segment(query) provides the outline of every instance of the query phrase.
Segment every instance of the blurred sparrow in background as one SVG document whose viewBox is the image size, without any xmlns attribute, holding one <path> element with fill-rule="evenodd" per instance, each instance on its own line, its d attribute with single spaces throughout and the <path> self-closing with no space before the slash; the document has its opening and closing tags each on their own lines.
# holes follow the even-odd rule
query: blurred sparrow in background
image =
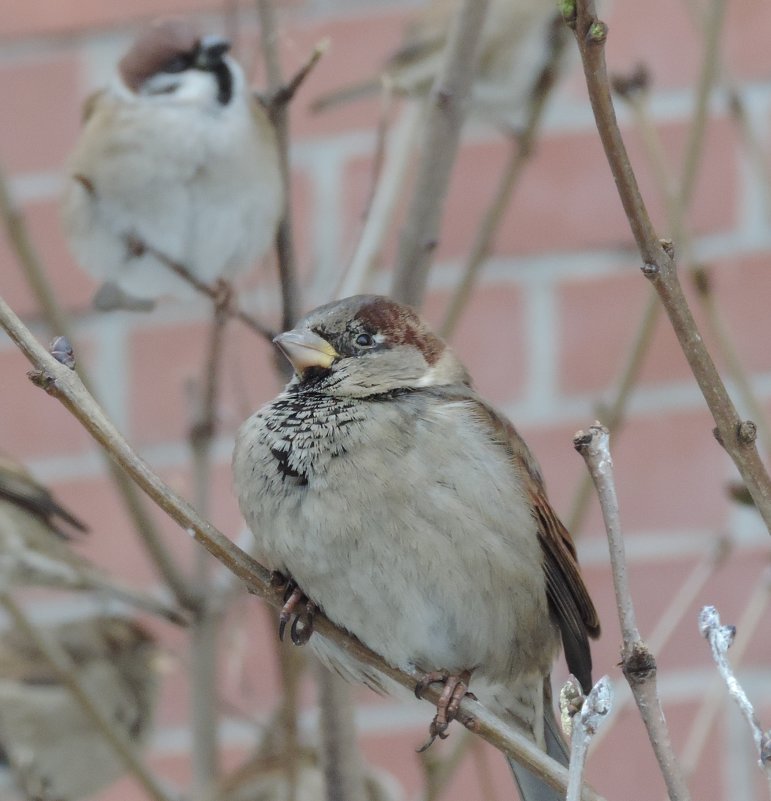
<svg viewBox="0 0 771 801">
<path fill-rule="evenodd" d="M 599 636 L 599 619 L 582 579 L 572 539 L 549 504 L 539 466 L 512 424 L 474 392 L 467 372 L 450 348 L 409 308 L 380 296 L 357 296 L 319 308 L 275 341 L 295 368 L 295 376 L 280 395 L 247 420 L 240 429 L 234 453 L 234 480 L 241 510 L 256 539 L 255 555 L 295 584 L 283 617 L 303 606 L 291 629 L 296 642 L 305 638 L 314 605 L 396 667 L 426 671 L 430 681 L 444 681 L 447 693 L 430 728 L 432 737 L 443 736 L 468 685 L 483 704 L 520 727 L 549 754 L 567 765 L 567 750 L 556 728 L 547 681 L 561 641 L 569 667 L 587 692 L 591 686 L 590 637 Z M 345 675 L 379 685 L 383 679 L 366 674 L 342 651 L 316 634 L 310 641 L 319 655 Z M 516 763 L 511 764 L 526 801 L 557 801 L 561 796 Z"/>
<path fill-rule="evenodd" d="M 106 739 L 32 642 L 21 632 L 14 629 L 0 634 L 0 762 L 9 773 L 16 790 L 29 801 L 75 801 L 90 796 L 122 775 L 126 769 Z M 135 622 L 117 617 L 96 617 L 57 625 L 40 631 L 56 641 L 73 662 L 78 677 L 96 705 L 112 724 L 139 747 L 145 742 L 151 729 L 160 669 L 160 654 L 151 636 Z"/>
<path fill-rule="evenodd" d="M 100 308 L 151 308 L 155 299 L 164 296 L 188 297 L 194 290 L 170 268 L 169 262 L 179 265 L 198 280 L 210 284 L 249 269 L 271 247 L 283 206 L 283 191 L 276 140 L 268 115 L 250 93 L 239 65 L 227 55 L 230 43 L 216 36 L 202 36 L 188 20 L 175 18 L 160 20 L 144 31 L 119 63 L 113 83 L 86 102 L 84 129 L 68 164 L 63 207 L 63 221 L 77 263 L 107 284 L 98 292 L 94 303 Z"/>
<path fill-rule="evenodd" d="M 41 586 L 64 589 L 95 591 L 179 623 L 183 621 L 178 611 L 162 601 L 113 579 L 72 549 L 67 541 L 75 534 L 84 533 L 87 529 L 82 522 L 58 503 L 49 490 L 34 479 L 23 466 L 8 456 L 0 453 L 0 590 L 8 591 L 16 587 Z"/>
<path fill-rule="evenodd" d="M 517 129 L 525 123 L 529 101 L 544 69 L 569 33 L 554 3 L 543 0 L 491 0 L 479 42 L 477 72 L 472 94 L 471 112 L 506 128 Z M 440 69 L 452 17 L 458 6 L 457 0 L 433 0 L 424 11 L 416 16 L 406 30 L 402 45 L 387 60 L 380 76 L 335 91 L 316 100 L 312 107 L 318 111 L 375 92 L 385 84 L 398 94 L 419 97 L 427 96 Z"/>
</svg>

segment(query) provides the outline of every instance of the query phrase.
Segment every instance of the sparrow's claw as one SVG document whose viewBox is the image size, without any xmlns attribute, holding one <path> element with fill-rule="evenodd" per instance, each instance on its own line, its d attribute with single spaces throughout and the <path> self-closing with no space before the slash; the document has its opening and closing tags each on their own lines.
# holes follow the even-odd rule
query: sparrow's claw
<svg viewBox="0 0 771 801">
<path fill-rule="evenodd" d="M 317 608 L 315 604 L 309 600 L 293 579 L 286 579 L 275 570 L 271 577 L 271 582 L 278 586 L 285 581 L 284 604 L 279 615 L 279 626 L 278 630 L 279 638 L 283 642 L 286 627 L 294 614 L 295 618 L 290 628 L 290 635 L 293 643 L 298 646 L 307 643 L 313 631 L 313 618 Z M 302 609 L 297 608 L 304 605 Z"/>
<path fill-rule="evenodd" d="M 290 630 L 291 640 L 297 647 L 307 643 L 313 631 L 313 620 L 317 607 L 313 602 L 307 601 L 303 610 L 297 613 Z"/>
<path fill-rule="evenodd" d="M 419 754 L 426 751 L 433 743 L 438 736 L 441 740 L 448 736 L 446 732 L 450 722 L 457 717 L 461 701 L 466 696 L 474 697 L 468 690 L 468 684 L 470 680 L 470 671 L 465 671 L 459 675 L 451 675 L 445 672 L 436 671 L 428 673 L 416 686 L 415 691 L 416 697 L 421 698 L 430 684 L 435 683 L 442 683 L 444 687 L 437 703 L 437 712 L 429 727 L 429 738 L 418 750 Z"/>
</svg>

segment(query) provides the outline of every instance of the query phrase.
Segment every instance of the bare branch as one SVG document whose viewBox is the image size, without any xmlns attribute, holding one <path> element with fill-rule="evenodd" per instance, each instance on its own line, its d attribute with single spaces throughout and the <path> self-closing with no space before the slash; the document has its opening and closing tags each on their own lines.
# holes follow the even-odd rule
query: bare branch
<svg viewBox="0 0 771 801">
<path fill-rule="evenodd" d="M 735 675 L 728 659 L 727 653 L 733 642 L 736 634 L 736 627 L 721 625 L 718 610 L 713 606 L 704 606 L 699 616 L 699 631 L 708 640 L 716 666 L 727 687 L 729 694 L 737 704 L 751 731 L 758 754 L 759 765 L 766 772 L 771 786 L 771 750 L 769 746 L 771 731 L 764 732 L 748 697 Z"/>
<path fill-rule="evenodd" d="M 663 304 L 687 360 L 716 423 L 718 439 L 735 463 L 767 527 L 771 532 L 771 481 L 758 454 L 750 428 L 741 421 L 699 332 L 680 285 L 672 255 L 656 236 L 638 187 L 617 123 L 610 93 L 604 53 L 607 26 L 597 19 L 593 0 L 577 0 L 574 17 L 568 20 L 575 31 L 596 123 L 619 194 L 642 258 L 644 275 L 652 282 Z"/>
<path fill-rule="evenodd" d="M 284 209 L 277 231 L 276 244 L 282 300 L 282 331 L 291 329 L 299 316 L 300 296 L 297 278 L 292 226 L 291 201 L 291 188 L 288 151 L 289 147 L 289 126 L 288 107 L 286 101 L 269 105 L 270 116 L 275 128 L 279 151 L 280 168 L 284 187 Z M 284 88 L 278 47 L 279 35 L 274 0 L 257 0 L 257 8 L 260 24 L 260 35 L 270 94 L 274 97 Z M 308 70 L 315 64 L 320 54 L 309 66 Z"/>
<path fill-rule="evenodd" d="M 579 431 L 574 438 L 574 445 L 585 460 L 598 493 L 608 540 L 616 599 L 623 640 L 622 655 L 622 669 L 634 695 L 666 784 L 671 801 L 688 801 L 690 794 L 675 756 L 657 689 L 655 657 L 641 637 L 637 627 L 633 603 L 627 577 L 624 546 L 607 429 L 597 423 L 587 431 Z"/>
<path fill-rule="evenodd" d="M 720 677 L 716 676 L 714 681 L 702 700 L 699 710 L 692 720 L 689 734 L 681 753 L 681 761 L 687 776 L 694 771 L 714 729 L 715 719 L 723 704 L 724 698 Z M 767 619 L 767 610 L 771 596 L 771 572 L 766 569 L 759 579 L 742 613 L 737 625 L 737 634 L 732 647 L 733 663 L 738 667 L 742 662 L 759 626 Z"/>
<path fill-rule="evenodd" d="M 506 210 L 511 202 L 512 193 L 518 184 L 524 167 L 532 155 L 548 99 L 557 81 L 559 65 L 565 50 L 566 38 L 561 18 L 557 16 L 553 21 L 552 51 L 537 81 L 530 100 L 525 128 L 519 135 L 511 135 L 511 151 L 494 196 L 481 221 L 465 263 L 462 280 L 455 289 L 440 329 L 440 334 L 446 338 L 450 338 L 471 295 L 481 268 L 486 260 Z"/>
<path fill-rule="evenodd" d="M 606 674 L 595 684 L 584 701 L 579 712 L 572 717 L 571 752 L 569 766 L 569 779 L 566 797 L 566 801 L 579 801 L 583 782 L 583 776 L 589 745 L 594 735 L 607 719 L 613 705 L 613 689 L 609 678 Z"/>
<path fill-rule="evenodd" d="M 76 374 L 58 362 L 42 347 L 4 301 L 0 297 L 0 324 L 36 369 L 37 383 L 63 404 L 154 502 L 244 583 L 248 591 L 277 608 L 284 606 L 283 589 L 272 583 L 270 572 L 249 556 L 198 514 L 192 506 L 169 488 L 131 448 L 87 391 Z M 564 792 L 567 781 L 567 771 L 544 753 L 522 733 L 505 724 L 495 715 L 473 699 L 465 698 L 461 703 L 459 721 L 495 747 L 515 759 L 554 787 Z M 314 629 L 317 634 L 330 640 L 367 668 L 373 668 L 389 679 L 413 691 L 424 675 L 417 670 L 401 671 L 386 664 L 378 655 L 337 627 L 319 613 L 314 619 Z M 430 687 L 423 696 L 435 706 L 440 694 L 439 688 Z M 583 801 L 598 801 L 599 797 L 591 788 L 584 788 Z"/>
<path fill-rule="evenodd" d="M 405 227 L 402 233 L 393 282 L 393 295 L 397 300 L 417 306 L 421 304 L 427 281 L 431 255 L 436 246 L 442 209 L 464 122 L 475 71 L 477 45 L 490 0 L 461 0 L 450 27 L 443 65 L 434 83 L 428 102 L 428 112 L 420 158 L 411 200 L 408 207 Z"/>
<path fill-rule="evenodd" d="M 316 676 L 319 693 L 320 729 L 320 755 L 326 781 L 326 801 L 359 801 L 366 798 L 362 760 L 357 743 L 354 710 L 351 685 L 317 661 Z"/>
</svg>

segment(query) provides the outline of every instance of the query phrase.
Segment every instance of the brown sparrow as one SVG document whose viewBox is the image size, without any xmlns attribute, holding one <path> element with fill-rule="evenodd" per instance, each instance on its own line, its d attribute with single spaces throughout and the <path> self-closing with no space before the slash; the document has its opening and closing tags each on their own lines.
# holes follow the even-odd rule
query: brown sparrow
<svg viewBox="0 0 771 801">
<path fill-rule="evenodd" d="M 549 504 L 539 466 L 512 424 L 474 392 L 468 373 L 453 352 L 410 308 L 380 296 L 356 296 L 318 308 L 275 341 L 294 367 L 295 375 L 282 393 L 242 424 L 233 456 L 234 482 L 242 512 L 257 541 L 256 555 L 274 570 L 291 579 L 310 602 L 396 667 L 419 669 L 446 682 L 451 700 L 438 708 L 431 735 L 442 735 L 468 685 L 483 703 L 522 728 L 551 755 L 566 764 L 567 755 L 545 696 L 546 683 L 561 640 L 569 667 L 587 691 L 592 683 L 589 638 L 600 635 L 598 616 L 581 577 L 571 537 Z M 364 676 L 342 651 L 316 635 L 310 641 L 321 657 L 345 675 L 378 684 L 377 677 Z M 512 764 L 525 799 L 543 801 L 561 797 L 520 766 Z"/>
<path fill-rule="evenodd" d="M 220 37 L 202 36 L 188 20 L 175 18 L 162 20 L 143 31 L 120 62 L 112 83 L 87 103 L 84 128 L 67 167 L 67 180 L 62 209 L 65 227 L 75 259 L 86 270 L 107 283 L 94 300 L 100 308 L 146 308 L 159 296 L 189 296 L 193 289 L 169 267 L 169 261 L 181 266 L 197 279 L 210 284 L 251 268 L 273 242 L 284 199 L 275 134 L 267 115 L 248 89 L 240 66 L 226 54 L 230 44 Z"/>
<path fill-rule="evenodd" d="M 0 588 L 7 590 L 20 586 L 42 586 L 62 589 L 91 591 L 102 593 L 136 607 L 168 618 L 177 623 L 183 622 L 179 612 L 158 599 L 114 579 L 72 549 L 68 541 L 75 535 L 86 531 L 85 525 L 57 501 L 49 490 L 41 484 L 19 463 L 8 456 L 0 453 Z"/>
<path fill-rule="evenodd" d="M 525 122 L 528 101 L 561 36 L 567 37 L 567 30 L 554 4 L 543 0 L 491 0 L 479 42 L 477 71 L 472 94 L 471 110 L 476 114 L 508 128 L 518 128 Z M 314 101 L 313 108 L 318 110 L 371 93 L 385 83 L 397 93 L 415 97 L 427 95 L 440 69 L 452 16 L 458 5 L 457 0 L 433 0 L 408 26 L 402 44 L 387 60 L 380 76 L 335 91 Z"/>
<path fill-rule="evenodd" d="M 124 765 L 107 741 L 35 647 L 21 631 L 11 630 L 0 634 L 0 764 L 4 764 L 17 790 L 29 801 L 76 801 L 91 795 L 125 773 Z M 78 677 L 96 704 L 115 726 L 139 746 L 145 742 L 151 729 L 158 681 L 158 651 L 151 636 L 135 622 L 117 617 L 96 617 L 57 625 L 44 632 L 57 641 L 74 663 Z"/>
</svg>

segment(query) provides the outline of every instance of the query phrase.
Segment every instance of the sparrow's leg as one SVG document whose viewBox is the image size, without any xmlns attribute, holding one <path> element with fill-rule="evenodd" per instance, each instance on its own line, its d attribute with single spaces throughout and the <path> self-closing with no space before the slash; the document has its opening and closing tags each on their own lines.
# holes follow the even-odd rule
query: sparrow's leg
<svg viewBox="0 0 771 801">
<path fill-rule="evenodd" d="M 444 686 L 437 704 L 437 712 L 429 728 L 429 738 L 419 750 L 420 753 L 426 750 L 433 744 L 437 736 L 441 739 L 447 738 L 446 731 L 451 721 L 457 716 L 462 699 L 467 695 L 473 697 L 467 690 L 471 675 L 470 671 L 464 671 L 458 675 L 453 675 L 440 671 L 429 672 L 415 687 L 415 696 L 420 699 L 430 684 L 441 682 Z"/>
<path fill-rule="evenodd" d="M 276 570 L 271 578 L 273 584 L 279 586 L 286 584 L 284 595 L 284 603 L 279 616 L 279 639 L 283 641 L 286 626 L 294 614 L 295 618 L 290 629 L 290 635 L 293 643 L 298 646 L 307 643 L 313 631 L 313 618 L 317 609 L 316 605 L 309 600 L 291 577 L 287 579 Z"/>
</svg>

